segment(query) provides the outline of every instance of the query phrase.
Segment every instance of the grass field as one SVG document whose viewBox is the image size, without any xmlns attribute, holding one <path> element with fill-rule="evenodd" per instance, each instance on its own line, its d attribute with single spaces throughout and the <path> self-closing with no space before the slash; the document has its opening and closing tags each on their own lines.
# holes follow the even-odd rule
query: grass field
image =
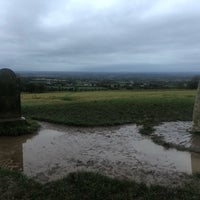
<svg viewBox="0 0 200 200">
<path fill-rule="evenodd" d="M 191 120 L 195 96 L 195 90 L 165 90 L 160 91 L 156 90 L 148 91 L 109 91 L 87 92 L 60 92 L 36 94 L 22 94 L 22 109 L 24 116 L 32 117 L 32 118 L 51 122 L 67 124 L 68 125 L 92 126 L 105 125 L 112 125 L 130 123 L 142 123 L 147 120 L 158 121 L 158 122 L 162 121 Z"/>
<path fill-rule="evenodd" d="M 143 132 L 152 128 L 149 124 L 164 121 L 191 120 L 194 101 L 196 92 L 193 90 L 177 90 L 151 91 L 147 91 L 112 91 L 90 92 L 61 92 L 37 94 L 22 94 L 22 109 L 24 116 L 42 120 L 70 125 L 90 126 L 105 125 L 111 125 L 129 123 L 145 124 L 146 128 Z M 83 172 L 70 174 L 64 179 L 42 185 L 24 176 L 20 173 L 14 172 L 0 168 L 0 200 L 6 200 L 10 199 L 15 200 L 77 200 L 136 200 L 200 200 L 200 179 L 199 175 L 192 178 L 189 183 L 185 184 L 181 187 L 172 188 L 153 185 L 148 187 L 143 183 L 141 184 L 129 181 L 125 181 L 113 179 L 93 173 L 87 173 Z"/>
</svg>

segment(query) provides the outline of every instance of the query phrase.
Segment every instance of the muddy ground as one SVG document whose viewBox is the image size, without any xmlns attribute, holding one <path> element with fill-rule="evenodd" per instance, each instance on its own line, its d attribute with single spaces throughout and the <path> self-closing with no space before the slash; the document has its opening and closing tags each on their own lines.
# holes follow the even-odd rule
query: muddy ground
<svg viewBox="0 0 200 200">
<path fill-rule="evenodd" d="M 163 185 L 178 185 L 187 180 L 190 174 L 200 171 L 200 154 L 184 151 L 179 151 L 175 149 L 168 149 L 156 144 L 147 136 L 142 136 L 139 132 L 139 127 L 135 125 L 127 125 L 111 127 L 98 127 L 90 128 L 70 127 L 41 122 L 41 128 L 37 134 L 11 138 L 5 137 L 0 137 L 0 166 L 20 170 L 25 174 L 41 182 L 46 182 L 59 179 L 74 171 L 94 171 L 102 174 L 121 179 L 135 180 L 139 182 L 151 183 Z M 181 138 L 181 143 L 188 146 L 190 141 L 187 130 L 190 126 L 190 122 L 179 122 L 182 128 L 187 134 L 182 136 L 182 131 L 175 131 L 174 126 L 178 126 L 177 122 L 173 122 L 176 124 L 162 124 L 156 128 L 156 134 L 166 135 L 166 140 L 175 141 L 179 140 L 176 138 Z"/>
</svg>

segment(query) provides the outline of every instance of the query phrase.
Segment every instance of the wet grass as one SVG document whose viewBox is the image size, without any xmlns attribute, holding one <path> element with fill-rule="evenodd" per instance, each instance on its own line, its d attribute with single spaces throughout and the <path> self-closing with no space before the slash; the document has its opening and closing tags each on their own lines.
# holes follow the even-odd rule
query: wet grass
<svg viewBox="0 0 200 200">
<path fill-rule="evenodd" d="M 124 181 L 113 179 L 94 173 L 82 172 L 69 174 L 68 176 L 58 181 L 48 183 L 43 185 L 32 180 L 26 177 L 19 173 L 3 169 L 0 169 L 0 200 L 6 200 L 10 199 L 15 200 L 134 200 L 170 200 L 200 200 L 200 191 L 197 182 L 199 183 L 200 179 L 198 174 L 193 178 L 193 182 L 183 184 L 183 187 L 166 187 L 154 185 L 146 186 L 145 183 L 138 183 L 131 181 Z"/>
<path fill-rule="evenodd" d="M 28 119 L 29 120 L 21 121 L 5 122 L 1 122 L 0 125 L 0 136 L 17 136 L 21 135 L 34 133 L 39 127 L 39 125 L 35 121 Z"/>
<path fill-rule="evenodd" d="M 142 124 L 146 119 L 150 119 L 155 122 L 180 120 L 184 121 L 192 119 L 192 113 L 195 95 L 195 91 L 191 90 L 176 90 L 156 91 L 110 91 L 88 92 L 62 92 L 38 94 L 22 94 L 22 106 L 23 114 L 32 118 L 56 123 L 60 123 L 70 125 L 86 126 L 113 125 L 131 123 L 135 123 Z"/>
</svg>

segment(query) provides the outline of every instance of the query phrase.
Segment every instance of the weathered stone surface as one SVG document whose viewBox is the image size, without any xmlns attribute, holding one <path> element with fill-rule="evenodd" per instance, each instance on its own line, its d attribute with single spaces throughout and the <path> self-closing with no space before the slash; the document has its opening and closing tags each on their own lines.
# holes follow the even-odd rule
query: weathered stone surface
<svg viewBox="0 0 200 200">
<path fill-rule="evenodd" d="M 200 81 L 199 83 L 197 93 L 194 107 L 193 116 L 193 126 L 192 131 L 195 132 L 199 132 L 200 134 Z"/>
<path fill-rule="evenodd" d="M 0 121 L 10 120 L 14 120 L 21 117 L 21 113 L 20 96 L 20 81 L 12 70 L 8 69 L 4 68 L 6 69 L 0 69 Z"/>
</svg>

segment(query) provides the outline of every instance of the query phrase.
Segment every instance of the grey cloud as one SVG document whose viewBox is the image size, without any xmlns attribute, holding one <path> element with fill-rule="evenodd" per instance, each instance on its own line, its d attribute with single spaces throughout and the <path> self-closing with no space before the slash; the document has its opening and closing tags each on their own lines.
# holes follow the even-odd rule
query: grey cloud
<svg viewBox="0 0 200 200">
<path fill-rule="evenodd" d="M 197 0 L 190 0 L 186 1 L 174 0 L 175 4 L 171 5 L 169 0 L 164 1 L 158 0 L 139 0 L 141 1 L 116 0 L 116 3 L 109 7 L 99 9 L 82 4 L 77 0 L 63 1 L 65 0 L 52 1 L 42 0 L 1 0 L 5 3 L 0 4 L 1 10 L 5 10 L 0 16 L 3 16 L 4 22 L 0 24 L 0 40 L 1 44 L 0 49 L 0 65 L 13 66 L 18 70 L 28 69 L 33 70 L 43 69 L 44 70 L 68 70 L 73 71 L 89 69 L 93 71 L 101 69 L 104 70 L 109 68 L 116 71 L 121 71 L 120 66 L 127 65 L 127 70 L 134 71 L 146 71 L 154 71 L 158 70 L 162 71 L 173 70 L 200 71 L 200 44 L 197 42 L 200 41 L 200 28 L 199 24 L 200 16 L 199 12 L 200 4 Z M 165 5 L 161 3 L 166 2 L 166 9 Z"/>
</svg>

